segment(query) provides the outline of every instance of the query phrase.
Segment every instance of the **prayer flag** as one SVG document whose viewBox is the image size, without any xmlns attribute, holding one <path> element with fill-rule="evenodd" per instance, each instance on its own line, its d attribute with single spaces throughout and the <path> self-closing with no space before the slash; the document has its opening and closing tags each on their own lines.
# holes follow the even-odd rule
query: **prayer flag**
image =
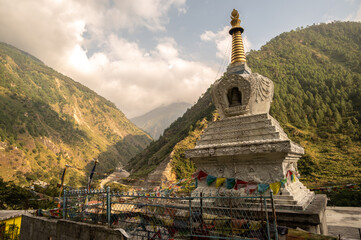
<svg viewBox="0 0 361 240">
<path fill-rule="evenodd" d="M 287 183 L 287 178 L 283 179 L 280 181 L 282 187 L 283 186 Z"/>
<path fill-rule="evenodd" d="M 205 179 L 208 175 L 208 174 L 201 170 L 200 170 L 197 176 L 197 179 L 200 180 L 201 180 Z"/>
<path fill-rule="evenodd" d="M 258 186 L 256 183 L 248 183 L 246 187 L 246 192 L 250 194 L 254 193 L 256 190 Z"/>
<path fill-rule="evenodd" d="M 227 178 L 226 183 L 226 187 L 227 189 L 231 189 L 235 186 L 236 182 L 235 178 Z"/>
<path fill-rule="evenodd" d="M 216 188 L 220 187 L 226 180 L 226 178 L 217 178 L 216 181 Z"/>
<path fill-rule="evenodd" d="M 291 173 L 291 180 L 292 182 L 296 182 L 296 178 L 294 173 Z"/>
<path fill-rule="evenodd" d="M 258 184 L 258 192 L 263 193 L 269 189 L 270 185 L 268 184 Z"/>
<path fill-rule="evenodd" d="M 217 178 L 213 176 L 210 175 L 209 174 L 206 178 L 207 185 L 209 186 L 215 181 L 216 181 Z"/>
<path fill-rule="evenodd" d="M 270 184 L 270 188 L 275 195 L 278 194 L 279 191 L 281 186 L 281 182 L 277 182 Z"/>
<path fill-rule="evenodd" d="M 247 182 L 237 179 L 236 182 L 235 186 L 235 190 L 238 190 L 239 188 L 243 188 L 247 186 L 248 182 Z"/>
</svg>

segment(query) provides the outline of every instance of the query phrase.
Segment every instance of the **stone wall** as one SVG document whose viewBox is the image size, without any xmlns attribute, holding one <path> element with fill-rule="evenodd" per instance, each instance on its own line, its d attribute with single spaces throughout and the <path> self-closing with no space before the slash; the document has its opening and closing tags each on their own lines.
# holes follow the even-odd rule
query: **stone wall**
<svg viewBox="0 0 361 240">
<path fill-rule="evenodd" d="M 126 239 L 123 234 L 119 231 L 102 226 L 88 224 L 65 220 L 51 219 L 41 217 L 27 216 L 23 216 L 21 225 L 20 236 L 20 240 L 60 240 L 64 239 L 69 240 L 91 240 L 95 239 L 112 240 Z"/>
</svg>

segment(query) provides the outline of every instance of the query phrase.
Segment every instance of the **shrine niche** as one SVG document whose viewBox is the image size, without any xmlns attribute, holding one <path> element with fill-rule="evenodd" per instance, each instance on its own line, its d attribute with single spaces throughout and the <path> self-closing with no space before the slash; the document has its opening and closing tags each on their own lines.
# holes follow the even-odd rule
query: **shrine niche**
<svg viewBox="0 0 361 240">
<path fill-rule="evenodd" d="M 230 89 L 229 88 L 227 95 L 229 106 L 229 107 L 233 107 L 242 105 L 242 94 L 239 90 L 238 87 L 234 87 Z"/>
</svg>

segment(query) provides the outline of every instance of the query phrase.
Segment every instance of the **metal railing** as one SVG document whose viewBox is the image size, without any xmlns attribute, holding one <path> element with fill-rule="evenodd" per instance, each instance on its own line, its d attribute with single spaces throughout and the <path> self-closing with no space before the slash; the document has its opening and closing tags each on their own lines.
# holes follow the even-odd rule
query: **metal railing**
<svg viewBox="0 0 361 240">
<path fill-rule="evenodd" d="M 92 191 L 80 190 L 64 191 L 63 206 L 63 218 L 78 221 L 89 222 L 99 224 L 106 224 L 112 228 L 121 229 L 134 239 L 278 239 L 277 228 L 272 193 L 268 196 L 257 195 L 243 196 L 206 196 L 202 193 L 198 196 L 171 196 L 160 193 L 121 193 L 111 192 L 109 188 L 105 190 L 96 190 Z"/>
</svg>

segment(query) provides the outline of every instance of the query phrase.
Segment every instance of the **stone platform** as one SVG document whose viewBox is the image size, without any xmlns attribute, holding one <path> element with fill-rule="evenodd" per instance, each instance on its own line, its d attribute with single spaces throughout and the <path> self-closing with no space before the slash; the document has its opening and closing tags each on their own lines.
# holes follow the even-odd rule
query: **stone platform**
<svg viewBox="0 0 361 240">
<path fill-rule="evenodd" d="M 310 203 L 306 209 L 302 211 L 294 210 L 287 210 L 276 208 L 277 224 L 280 226 L 284 226 L 292 228 L 296 228 L 298 227 L 309 232 L 320 234 L 327 235 L 328 233 L 326 218 L 326 214 L 327 196 L 319 194 L 314 196 L 314 200 Z"/>
</svg>

